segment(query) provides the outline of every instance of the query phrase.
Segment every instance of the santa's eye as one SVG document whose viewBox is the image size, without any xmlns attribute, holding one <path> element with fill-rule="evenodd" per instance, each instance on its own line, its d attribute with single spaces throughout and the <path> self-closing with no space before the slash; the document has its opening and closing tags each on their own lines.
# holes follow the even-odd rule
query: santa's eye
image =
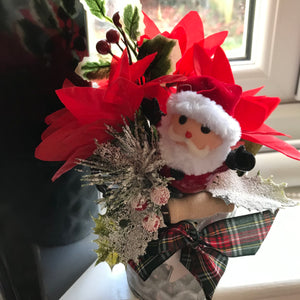
<svg viewBox="0 0 300 300">
<path fill-rule="evenodd" d="M 187 117 L 183 115 L 182 114 L 179 118 L 179 123 L 182 125 L 186 123 L 187 119 Z"/>
<path fill-rule="evenodd" d="M 201 132 L 205 134 L 209 134 L 210 132 L 211 131 L 209 127 L 202 125 L 201 128 Z"/>
</svg>

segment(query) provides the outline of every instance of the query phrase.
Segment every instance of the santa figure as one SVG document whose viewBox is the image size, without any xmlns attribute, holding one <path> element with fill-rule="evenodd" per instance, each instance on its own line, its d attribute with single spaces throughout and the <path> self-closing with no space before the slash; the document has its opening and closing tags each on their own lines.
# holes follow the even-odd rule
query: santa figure
<svg viewBox="0 0 300 300">
<path fill-rule="evenodd" d="M 179 197 L 184 194 L 196 193 L 204 190 L 215 174 L 226 171 L 228 168 L 237 170 L 246 171 L 251 170 L 255 164 L 255 159 L 253 155 L 245 150 L 244 146 L 236 147 L 241 137 L 241 129 L 238 121 L 233 118 L 234 109 L 240 98 L 242 91 L 241 87 L 237 85 L 225 83 L 211 77 L 203 76 L 191 77 L 186 81 L 178 85 L 177 92 L 171 95 L 167 103 L 167 115 L 162 117 L 161 124 L 158 128 L 160 135 L 160 140 L 159 144 L 162 157 L 166 161 L 167 165 L 162 169 L 162 174 L 167 177 L 173 177 L 174 179 L 171 184 L 171 190 L 174 196 Z"/>
</svg>

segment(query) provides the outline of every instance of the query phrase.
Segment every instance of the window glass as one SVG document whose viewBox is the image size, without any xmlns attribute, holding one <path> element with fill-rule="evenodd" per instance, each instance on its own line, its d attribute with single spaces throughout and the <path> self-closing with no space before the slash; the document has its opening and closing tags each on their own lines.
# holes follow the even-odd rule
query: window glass
<svg viewBox="0 0 300 300">
<path fill-rule="evenodd" d="M 254 14 L 248 12 L 254 12 L 255 0 L 140 0 L 143 10 L 155 23 L 161 32 L 167 31 L 170 32 L 173 28 L 189 11 L 194 10 L 198 12 L 203 22 L 205 35 L 207 36 L 220 31 L 228 31 L 228 36 L 222 46 L 230 60 L 250 59 L 252 26 Z M 94 46 L 97 41 L 104 37 L 108 28 L 108 24 L 90 16 L 88 18 L 93 18 L 92 25 L 90 19 L 89 22 L 94 30 L 89 31 L 89 36 L 91 48 L 91 52 L 94 52 Z M 115 5 L 111 5 L 109 13 L 112 14 L 120 9 Z"/>
<path fill-rule="evenodd" d="M 203 21 L 205 35 L 207 36 L 220 31 L 228 30 L 228 36 L 223 45 L 223 49 L 226 51 L 229 58 L 242 58 L 246 57 L 247 30 L 249 10 L 249 4 L 254 5 L 254 1 L 238 0 L 141 0 L 143 9 L 155 23 L 162 32 L 166 30 L 170 32 L 174 26 L 185 14 L 192 10 L 198 11 Z"/>
</svg>

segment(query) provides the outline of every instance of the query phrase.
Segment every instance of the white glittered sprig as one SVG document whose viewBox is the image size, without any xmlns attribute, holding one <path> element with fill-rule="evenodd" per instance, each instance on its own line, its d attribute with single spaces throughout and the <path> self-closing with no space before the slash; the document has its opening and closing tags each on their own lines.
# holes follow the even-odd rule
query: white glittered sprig
<svg viewBox="0 0 300 300">
<path fill-rule="evenodd" d="M 215 197 L 221 198 L 228 204 L 233 203 L 238 207 L 242 207 L 251 210 L 263 211 L 264 210 L 269 210 L 273 212 L 279 208 L 291 206 L 295 206 L 296 202 L 286 197 L 284 190 L 286 183 L 276 184 L 272 179 L 272 177 L 265 179 L 258 174 L 256 176 L 250 177 L 246 175 L 239 177 L 235 171 L 229 170 L 215 176 L 214 180 L 208 185 L 207 190 Z"/>
</svg>

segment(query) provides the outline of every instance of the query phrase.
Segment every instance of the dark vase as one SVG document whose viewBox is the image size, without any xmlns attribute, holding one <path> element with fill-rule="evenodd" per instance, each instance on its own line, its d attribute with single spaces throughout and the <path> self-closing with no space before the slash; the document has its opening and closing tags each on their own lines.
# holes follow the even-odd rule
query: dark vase
<svg viewBox="0 0 300 300">
<path fill-rule="evenodd" d="M 58 163 L 47 163 L 41 162 L 40 166 L 45 177 L 45 181 L 42 188 L 38 188 L 41 195 L 44 195 L 38 216 L 36 226 L 32 224 L 36 229 L 34 238 L 39 245 L 48 246 L 65 245 L 79 240 L 85 237 L 91 232 L 94 225 L 92 217 L 96 217 L 98 212 L 97 201 L 99 197 L 99 193 L 95 186 L 85 184 L 82 180 L 82 175 L 89 173 L 89 169 L 85 167 L 77 167 L 64 174 L 54 182 L 47 181 L 46 176 L 51 176 L 57 169 Z"/>
<path fill-rule="evenodd" d="M 74 242 L 86 236 L 92 231 L 93 223 L 92 218 L 97 212 L 96 201 L 98 197 L 98 192 L 94 186 L 84 186 L 81 180 L 82 172 L 71 170 L 53 183 L 50 178 L 60 166 L 61 162 L 43 162 L 34 158 L 34 152 L 41 139 L 41 134 L 46 127 L 44 120 L 47 115 L 63 107 L 56 95 L 55 90 L 61 88 L 65 79 L 69 79 L 76 85 L 88 85 L 73 72 L 79 61 L 87 55 L 85 21 L 84 10 L 79 1 L 46 0 L 35 1 L 31 0 L 15 0 L 13 1 L 0 1 L 0 36 L 2 44 L 0 48 L 0 66 L 1 116 L 0 121 L 1 131 L 1 185 L 1 205 L 8 207 L 16 224 L 21 228 L 25 236 L 34 242 L 45 245 L 60 245 Z"/>
</svg>

